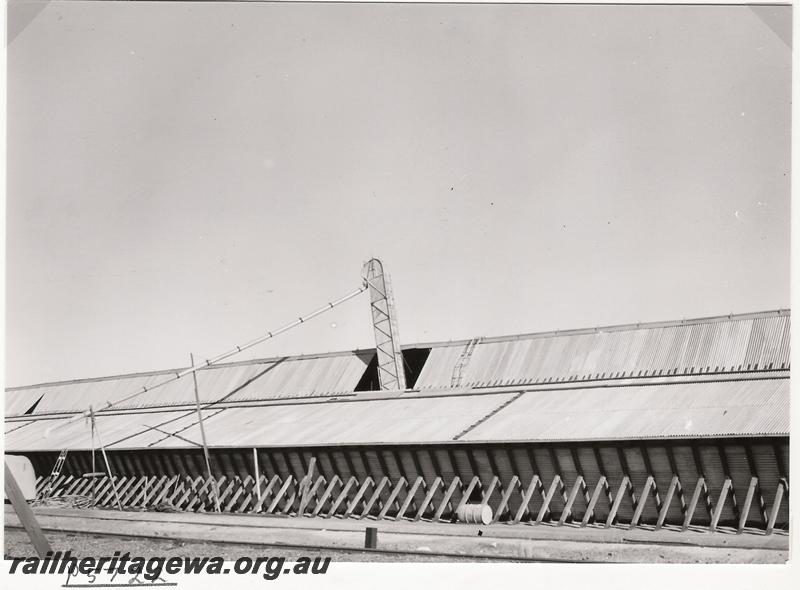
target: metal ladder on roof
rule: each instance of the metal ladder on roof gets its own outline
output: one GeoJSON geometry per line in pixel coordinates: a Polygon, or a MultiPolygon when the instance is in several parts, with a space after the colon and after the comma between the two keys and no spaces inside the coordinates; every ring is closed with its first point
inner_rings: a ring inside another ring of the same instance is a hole
{"type": "Polygon", "coordinates": [[[473,353],[475,348],[481,337],[477,337],[470,340],[456,362],[451,379],[451,387],[458,387],[461,385],[463,378],[465,369],[473,353]]]}
{"type": "Polygon", "coordinates": [[[60,452],[49,477],[46,485],[40,496],[37,500],[39,501],[43,501],[48,499],[52,493],[55,481],[61,474],[68,453],[68,449],[62,449],[60,452]]]}

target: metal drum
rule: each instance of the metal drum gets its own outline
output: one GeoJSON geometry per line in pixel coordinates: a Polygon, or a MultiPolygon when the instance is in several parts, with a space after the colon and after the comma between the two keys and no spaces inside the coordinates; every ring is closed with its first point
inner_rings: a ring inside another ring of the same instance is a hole
{"type": "Polygon", "coordinates": [[[492,511],[491,506],[479,504],[465,504],[457,510],[457,515],[458,521],[466,523],[487,525],[491,523],[492,519],[492,511]]]}

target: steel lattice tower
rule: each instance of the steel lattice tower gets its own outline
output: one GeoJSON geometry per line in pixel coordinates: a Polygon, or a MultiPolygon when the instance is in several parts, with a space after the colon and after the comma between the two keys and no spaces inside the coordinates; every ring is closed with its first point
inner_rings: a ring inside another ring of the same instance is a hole
{"type": "Polygon", "coordinates": [[[385,274],[380,260],[374,258],[365,263],[363,270],[364,279],[369,287],[372,317],[376,343],[380,390],[406,390],[406,383],[402,356],[400,348],[397,328],[396,315],[388,282],[388,278],[385,274]]]}

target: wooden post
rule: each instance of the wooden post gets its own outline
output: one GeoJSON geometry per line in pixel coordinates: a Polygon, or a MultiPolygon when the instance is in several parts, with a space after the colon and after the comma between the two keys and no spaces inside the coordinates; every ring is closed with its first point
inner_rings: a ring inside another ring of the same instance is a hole
{"type": "Polygon", "coordinates": [[[117,489],[116,484],[114,481],[110,464],[108,460],[105,448],[103,444],[100,432],[96,427],[96,421],[92,406],[90,406],[90,418],[91,416],[92,429],[96,431],[99,444],[100,444],[102,454],[105,462],[108,475],[113,489],[119,511],[122,511],[122,506],[117,489]]]}
{"type": "Polygon", "coordinates": [[[655,485],[655,481],[652,475],[647,477],[647,479],[642,492],[637,503],[636,504],[633,516],[629,525],[629,530],[634,529],[638,524],[650,493],[651,488],[655,485]]]}
{"type": "Polygon", "coordinates": [[[300,505],[298,511],[298,515],[303,515],[310,499],[309,487],[310,487],[316,465],[316,457],[312,457],[308,465],[307,473],[300,483],[300,496],[301,494],[300,505]]]}
{"type": "Polygon", "coordinates": [[[365,548],[370,549],[377,549],[377,527],[366,527],[365,544],[365,548]]]}
{"type": "MultiPolygon", "coordinates": [[[[198,386],[196,376],[196,370],[192,371],[195,398],[202,444],[208,476],[212,481],[212,488],[214,492],[215,504],[215,508],[217,512],[221,512],[218,486],[210,467],[210,460],[205,433],[199,397],[198,386]]],[[[192,368],[194,365],[193,354],[190,353],[190,361],[192,368]]]]}
{"type": "Polygon", "coordinates": [[[669,509],[671,501],[675,491],[680,485],[679,479],[677,475],[673,475],[663,504],[660,511],[655,528],[655,530],[660,530],[662,527],[669,509]]]}
{"type": "Polygon", "coordinates": [[[732,487],[732,482],[730,478],[726,478],[712,517],[709,529],[712,533],[716,531],[725,503],[728,494],[732,487]]]}
{"type": "Polygon", "coordinates": [[[91,420],[91,430],[92,452],[92,479],[91,483],[92,487],[91,490],[93,503],[97,502],[96,501],[96,481],[97,477],[93,474],[97,473],[96,464],[96,456],[95,433],[95,424],[94,420],[91,420]]]}
{"type": "Polygon", "coordinates": [[[534,475],[528,488],[525,492],[517,512],[512,522],[516,524],[520,522],[526,510],[532,516],[533,512],[529,507],[529,503],[533,494],[540,485],[539,477],[538,475],[534,475]]]}
{"type": "Polygon", "coordinates": [[[784,488],[786,485],[786,479],[781,478],[778,485],[770,514],[769,520],[765,531],[765,535],[770,535],[772,534],[777,517],[782,501],[784,493],[784,488]]]}
{"type": "Polygon", "coordinates": [[[630,484],[628,476],[624,476],[620,485],[618,491],[605,522],[604,528],[609,529],[613,524],[625,493],[630,484]]]}
{"type": "Polygon", "coordinates": [[[689,527],[697,505],[701,492],[705,486],[705,481],[703,477],[699,477],[693,494],[683,522],[682,531],[685,532],[689,527]]]}
{"type": "Polygon", "coordinates": [[[451,499],[457,489],[461,485],[460,478],[455,474],[454,477],[438,507],[433,516],[432,521],[437,523],[440,519],[445,509],[446,510],[448,505],[452,508],[451,499]]]}
{"type": "Polygon", "coordinates": [[[26,531],[35,549],[40,558],[44,559],[47,553],[52,551],[50,544],[44,535],[13,474],[6,461],[5,463],[5,491],[6,495],[11,502],[16,513],[19,519],[26,531]]]}
{"type": "Polygon", "coordinates": [[[579,475],[574,483],[570,494],[569,495],[568,500],[558,522],[558,526],[563,526],[571,514],[572,512],[572,507],[576,499],[578,493],[584,481],[583,476],[579,475]]]}
{"type": "Polygon", "coordinates": [[[737,529],[737,534],[742,534],[746,524],[755,490],[758,484],[758,477],[751,477],[751,479],[743,506],[741,511],[737,529]]]}
{"type": "Polygon", "coordinates": [[[549,488],[543,503],[535,521],[536,524],[541,524],[541,523],[549,509],[549,505],[556,490],[559,485],[562,485],[560,475],[556,474],[549,488]]]}
{"type": "Polygon", "coordinates": [[[258,462],[257,451],[255,447],[253,449],[253,457],[254,465],[255,481],[257,496],[258,503],[261,504],[262,498],[261,486],[260,477],[260,471],[258,462]]]}
{"type": "Polygon", "coordinates": [[[590,500],[583,518],[580,525],[582,527],[586,527],[593,515],[595,507],[603,490],[607,485],[605,476],[600,476],[590,500]]]}

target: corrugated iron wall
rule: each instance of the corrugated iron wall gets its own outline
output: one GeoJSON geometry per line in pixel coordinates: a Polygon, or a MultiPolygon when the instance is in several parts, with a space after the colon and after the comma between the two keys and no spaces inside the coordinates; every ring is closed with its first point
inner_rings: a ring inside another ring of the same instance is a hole
{"type": "MultiPolygon", "coordinates": [[[[314,497],[321,509],[344,512],[362,487],[376,496],[366,513],[396,515],[405,503],[405,512],[429,518],[438,504],[444,506],[439,516],[450,519],[458,503],[468,500],[488,503],[501,521],[534,521],[538,518],[548,522],[600,522],[684,525],[688,514],[692,525],[759,527],[788,527],[788,480],[789,460],[788,437],[625,442],[506,444],[459,444],[412,446],[351,446],[296,448],[259,448],[212,449],[213,475],[227,485],[231,509],[242,511],[241,498],[255,498],[256,465],[264,488],[273,477],[286,484],[280,506],[285,513],[297,512],[298,490],[313,458],[316,462],[314,497]],[[387,478],[381,490],[376,484],[387,478]],[[452,496],[445,497],[452,484],[452,496]]],[[[138,478],[186,478],[198,485],[206,473],[200,449],[150,449],[135,451],[108,451],[114,474],[131,482],[138,478]]],[[[64,472],[65,482],[91,471],[91,452],[70,452],[64,472]]],[[[48,476],[57,453],[27,453],[40,477],[48,476]]]]}

